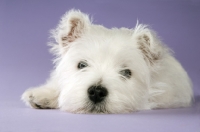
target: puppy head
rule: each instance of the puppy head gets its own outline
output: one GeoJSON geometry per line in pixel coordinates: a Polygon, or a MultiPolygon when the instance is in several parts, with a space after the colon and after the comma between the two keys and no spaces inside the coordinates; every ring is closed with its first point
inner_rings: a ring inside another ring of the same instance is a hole
{"type": "Polygon", "coordinates": [[[87,14],[84,14],[79,11],[72,10],[64,15],[57,29],[53,31],[53,35],[57,43],[52,45],[52,50],[57,56],[55,73],[61,90],[59,101],[59,107],[63,110],[75,113],[125,113],[147,108],[148,94],[148,90],[150,79],[150,74],[162,58],[163,56],[163,46],[157,38],[154,32],[147,28],[146,26],[137,24],[136,29],[128,29],[124,28],[118,29],[117,28],[109,29],[99,25],[93,25],[87,14]]]}

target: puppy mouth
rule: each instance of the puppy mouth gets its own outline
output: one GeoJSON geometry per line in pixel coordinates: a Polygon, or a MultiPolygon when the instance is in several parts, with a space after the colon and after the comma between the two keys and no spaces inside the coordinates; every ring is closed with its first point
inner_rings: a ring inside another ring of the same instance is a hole
{"type": "Polygon", "coordinates": [[[102,103],[94,104],[91,105],[89,111],[89,113],[110,113],[106,108],[105,104],[103,101],[102,103]]]}
{"type": "Polygon", "coordinates": [[[91,102],[87,102],[85,106],[84,104],[84,107],[80,108],[75,111],[75,113],[84,113],[99,114],[108,114],[112,113],[108,111],[106,107],[105,102],[103,102],[95,104],[91,102]]]}

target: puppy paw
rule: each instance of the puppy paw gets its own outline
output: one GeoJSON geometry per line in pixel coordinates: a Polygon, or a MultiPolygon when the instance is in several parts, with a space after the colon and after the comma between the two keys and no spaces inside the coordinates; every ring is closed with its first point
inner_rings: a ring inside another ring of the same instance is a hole
{"type": "Polygon", "coordinates": [[[56,98],[53,98],[49,91],[47,91],[43,89],[36,88],[34,89],[29,89],[24,92],[21,98],[25,103],[28,107],[29,106],[33,108],[40,109],[49,109],[56,108],[57,104],[57,102],[56,98]]]}

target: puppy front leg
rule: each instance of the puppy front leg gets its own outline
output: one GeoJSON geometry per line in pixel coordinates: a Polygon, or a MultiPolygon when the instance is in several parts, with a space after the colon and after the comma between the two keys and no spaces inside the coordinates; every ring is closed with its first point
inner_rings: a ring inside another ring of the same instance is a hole
{"type": "Polygon", "coordinates": [[[44,85],[26,90],[21,97],[21,98],[26,104],[27,105],[33,108],[40,109],[53,109],[58,108],[58,103],[59,89],[56,83],[52,81],[49,81],[44,85]]]}

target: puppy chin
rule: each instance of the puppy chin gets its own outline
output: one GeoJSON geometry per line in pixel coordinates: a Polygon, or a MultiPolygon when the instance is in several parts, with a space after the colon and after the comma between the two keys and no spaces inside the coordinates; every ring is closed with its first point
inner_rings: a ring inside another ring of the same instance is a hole
{"type": "Polygon", "coordinates": [[[94,103],[87,101],[89,102],[81,105],[79,104],[68,105],[70,104],[61,105],[60,108],[63,112],[64,111],[77,114],[110,114],[115,112],[111,112],[107,110],[106,106],[103,102],[98,104],[92,104],[94,103]]]}

